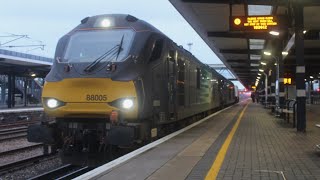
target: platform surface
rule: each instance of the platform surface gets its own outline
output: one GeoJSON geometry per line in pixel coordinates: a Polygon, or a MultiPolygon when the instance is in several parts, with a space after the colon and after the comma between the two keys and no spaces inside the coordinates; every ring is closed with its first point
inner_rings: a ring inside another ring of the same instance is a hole
{"type": "Polygon", "coordinates": [[[314,125],[320,123],[320,116],[316,114],[320,111],[320,106],[308,106],[307,110],[308,126],[306,133],[297,133],[295,129],[291,128],[292,125],[281,119],[274,117],[269,110],[263,108],[261,104],[256,104],[246,101],[237,105],[213,117],[199,125],[169,140],[113,169],[103,173],[99,179],[146,179],[150,180],[163,179],[204,179],[214,163],[219,159],[223,159],[222,164],[219,169],[213,169],[218,173],[217,179],[284,179],[284,176],[287,180],[296,179],[320,179],[320,156],[316,149],[316,145],[320,143],[320,129],[314,125]],[[225,155],[218,157],[218,153],[225,142],[228,135],[233,127],[240,118],[239,125],[235,132],[230,144],[225,155]],[[247,103],[249,104],[242,117],[238,118],[247,103]]]}

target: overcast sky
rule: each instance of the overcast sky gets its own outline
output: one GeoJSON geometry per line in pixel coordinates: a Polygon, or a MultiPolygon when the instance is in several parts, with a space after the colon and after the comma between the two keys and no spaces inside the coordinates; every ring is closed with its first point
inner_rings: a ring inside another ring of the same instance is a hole
{"type": "MultiPolygon", "coordinates": [[[[0,36],[6,35],[9,33],[15,34],[28,35],[31,39],[22,39],[6,45],[19,45],[40,44],[40,40],[46,45],[44,50],[34,50],[27,52],[48,57],[53,57],[56,45],[59,38],[79,24],[81,19],[85,17],[101,14],[130,14],[148,22],[160,30],[178,44],[183,46],[185,49],[189,49],[188,43],[193,43],[191,51],[196,57],[204,63],[213,64],[222,63],[216,56],[171,4],[168,0],[91,0],[87,1],[73,0],[7,0],[1,2],[0,11],[0,20],[1,24],[0,32],[0,36]]],[[[33,48],[9,48],[13,50],[24,52],[33,48]]],[[[1,37],[0,38],[0,43],[4,43],[12,39],[1,37]]]]}
{"type": "MultiPolygon", "coordinates": [[[[115,13],[126,14],[130,14],[146,21],[158,28],[176,42],[188,49],[187,43],[192,42],[193,44],[191,52],[204,63],[220,63],[218,58],[214,54],[175,9],[168,0],[158,0],[154,1],[146,0],[92,0],[88,1],[70,0],[53,0],[55,1],[31,0],[24,1],[18,0],[2,1],[0,8],[0,20],[2,23],[0,30],[1,36],[6,33],[21,34],[27,34],[32,39],[18,40],[7,45],[24,44],[40,44],[36,40],[41,41],[46,45],[43,53],[40,49],[29,52],[45,55],[49,57],[53,57],[56,44],[60,37],[80,23],[80,20],[86,17],[101,14],[110,14],[115,13]]],[[[0,42],[4,42],[8,39],[0,38],[0,42]]],[[[26,48],[18,50],[23,51],[28,50],[26,48]]]]}

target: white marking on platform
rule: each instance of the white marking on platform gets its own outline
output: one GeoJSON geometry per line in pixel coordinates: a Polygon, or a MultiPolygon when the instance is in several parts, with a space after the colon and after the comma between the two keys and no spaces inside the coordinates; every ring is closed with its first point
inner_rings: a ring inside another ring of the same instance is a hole
{"type": "Polygon", "coordinates": [[[2,109],[1,108],[0,113],[6,113],[19,112],[23,112],[38,111],[43,111],[43,108],[42,107],[38,107],[36,108],[24,108],[10,109],[2,109]]]}
{"type": "MultiPolygon", "coordinates": [[[[232,106],[228,107],[202,119],[201,120],[190,125],[173,133],[166,136],[160,139],[142,147],[125,155],[118,158],[110,162],[92,170],[78,177],[74,178],[74,180],[81,180],[96,179],[106,174],[111,170],[116,167],[125,162],[145,152],[152,148],[153,148],[166,141],[200,124],[204,122],[222,112],[234,106],[233,104],[232,106]]],[[[245,99],[245,100],[239,102],[241,103],[248,100],[249,99],[245,99]]]]}

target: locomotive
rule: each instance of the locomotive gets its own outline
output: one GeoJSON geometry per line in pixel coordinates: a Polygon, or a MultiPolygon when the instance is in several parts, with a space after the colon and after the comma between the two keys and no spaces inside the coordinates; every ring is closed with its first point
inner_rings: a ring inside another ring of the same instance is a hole
{"type": "Polygon", "coordinates": [[[212,68],[202,63],[188,51],[179,46],[153,26],[131,15],[115,14],[108,14],[84,18],[79,25],[61,38],[57,45],[53,65],[45,80],[42,96],[42,100],[45,113],[56,119],[52,122],[33,125],[28,128],[28,141],[33,142],[41,142],[58,148],[64,157],[72,157],[78,160],[90,154],[95,154],[96,159],[99,159],[108,152],[109,146],[125,148],[138,144],[143,144],[165,135],[174,129],[180,128],[201,118],[215,111],[238,101],[234,84],[219,74],[212,68]]]}

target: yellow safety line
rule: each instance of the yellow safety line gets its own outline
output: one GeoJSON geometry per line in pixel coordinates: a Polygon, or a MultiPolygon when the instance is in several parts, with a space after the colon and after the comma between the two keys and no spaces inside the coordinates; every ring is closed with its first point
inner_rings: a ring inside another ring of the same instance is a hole
{"type": "Polygon", "coordinates": [[[218,153],[215,160],[207,174],[205,180],[214,180],[216,179],[221,167],[225,157],[230,144],[235,133],[238,127],[246,109],[248,107],[249,103],[248,103],[242,111],[236,122],[233,127],[221,148],[218,153]]]}

